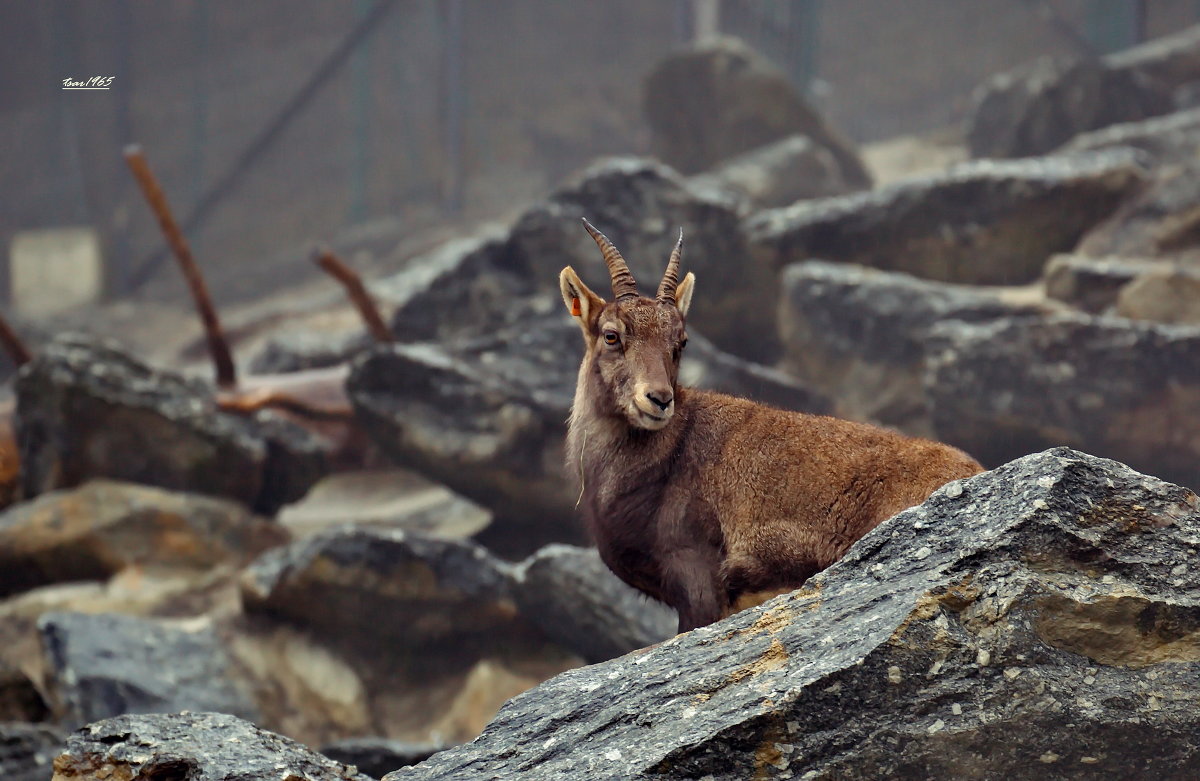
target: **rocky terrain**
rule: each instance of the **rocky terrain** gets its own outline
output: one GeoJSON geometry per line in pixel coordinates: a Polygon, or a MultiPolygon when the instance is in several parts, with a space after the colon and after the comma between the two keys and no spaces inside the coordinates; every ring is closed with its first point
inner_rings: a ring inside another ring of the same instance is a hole
{"type": "Polygon", "coordinates": [[[1200,772],[1195,735],[1200,701],[1200,379],[1200,198],[1193,182],[1200,127],[1187,98],[1199,74],[1189,32],[1102,61],[1042,63],[981,86],[959,163],[909,176],[872,176],[861,154],[751,51],[728,40],[671,56],[646,79],[648,111],[681,83],[707,86],[666,115],[650,111],[657,156],[598,160],[508,222],[432,245],[368,280],[396,341],[374,343],[336,295],[248,313],[230,331],[246,369],[240,393],[269,387],[293,403],[240,410],[210,384],[187,345],[164,357],[81,332],[45,334],[14,379],[6,508],[0,511],[0,779],[112,779],[731,778],[1195,778],[1200,772]],[[642,279],[657,279],[679,226],[686,232],[684,264],[698,276],[682,379],[790,409],[876,422],[967,449],[992,471],[949,485],[882,525],[799,591],[676,638],[671,613],[622,585],[604,567],[580,531],[562,442],[582,346],[557,294],[557,271],[569,263],[598,291],[605,272],[580,216],[607,232],[642,279]],[[777,109],[745,134],[764,102],[777,109]],[[680,125],[709,131],[682,140],[680,125]]]}

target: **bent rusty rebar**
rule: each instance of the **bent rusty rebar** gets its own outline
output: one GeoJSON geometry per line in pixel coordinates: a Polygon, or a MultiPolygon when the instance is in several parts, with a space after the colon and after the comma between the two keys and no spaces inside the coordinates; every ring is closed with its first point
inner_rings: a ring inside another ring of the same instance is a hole
{"type": "Polygon", "coordinates": [[[388,343],[395,341],[394,335],[383,320],[375,301],[365,287],[360,276],[343,262],[328,248],[320,247],[314,251],[313,259],[315,263],[344,286],[348,296],[357,309],[368,331],[377,343],[388,343]]]}

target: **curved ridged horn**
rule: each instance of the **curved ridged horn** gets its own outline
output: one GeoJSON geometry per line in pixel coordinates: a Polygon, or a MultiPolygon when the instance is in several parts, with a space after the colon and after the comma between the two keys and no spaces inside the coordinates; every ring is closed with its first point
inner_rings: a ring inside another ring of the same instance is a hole
{"type": "Polygon", "coordinates": [[[676,305],[676,290],[679,282],[678,275],[682,253],[683,231],[681,227],[677,243],[672,252],[663,278],[659,285],[656,297],[659,302],[676,305]]]}
{"type": "Polygon", "coordinates": [[[619,301],[626,298],[639,296],[635,280],[624,258],[607,237],[588,222],[586,218],[582,218],[583,225],[601,250],[610,274],[612,289],[615,299],[619,301]]]}

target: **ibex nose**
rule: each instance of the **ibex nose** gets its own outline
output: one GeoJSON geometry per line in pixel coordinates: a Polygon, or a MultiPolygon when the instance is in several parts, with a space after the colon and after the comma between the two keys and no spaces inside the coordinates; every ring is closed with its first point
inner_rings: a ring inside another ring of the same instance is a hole
{"type": "Polygon", "coordinates": [[[646,398],[654,404],[660,409],[665,411],[671,403],[673,399],[673,392],[669,389],[659,389],[657,390],[648,390],[645,394],[646,398]]]}

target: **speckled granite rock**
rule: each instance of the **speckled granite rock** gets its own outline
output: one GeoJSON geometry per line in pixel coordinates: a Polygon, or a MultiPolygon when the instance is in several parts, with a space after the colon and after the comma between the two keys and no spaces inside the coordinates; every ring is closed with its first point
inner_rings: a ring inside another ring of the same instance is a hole
{"type": "Polygon", "coordinates": [[[245,417],[217,411],[211,389],[202,382],[151,369],[110,342],[76,334],[60,337],[46,347],[17,374],[17,435],[20,451],[23,489],[27,498],[57,488],[74,486],[96,476],[235,498],[266,514],[300,497],[327,469],[320,439],[268,411],[245,417]]]}
{"type": "Polygon", "coordinates": [[[924,504],[898,514],[858,542],[844,559],[814,578],[802,589],[639,654],[567,672],[508,702],[478,740],[387,776],[386,781],[584,778],[610,779],[883,778],[963,779],[1126,778],[1189,779],[1200,775],[1200,684],[1200,587],[1195,562],[1200,554],[1200,524],[1196,494],[1110,462],[1063,448],[1031,456],[939,490],[924,504]]]}
{"type": "Polygon", "coordinates": [[[219,563],[244,564],[263,551],[288,540],[288,532],[271,521],[252,514],[240,503],[196,494],[174,493],[153,487],[95,479],[75,489],[50,492],[0,513],[0,597],[50,583],[105,579],[131,564],[166,571],[185,569],[201,571],[219,563]]]}
{"type": "Polygon", "coordinates": [[[931,401],[936,436],[971,453],[986,465],[996,465],[1024,454],[1057,445],[1079,447],[1189,486],[1200,487],[1200,328],[1134,322],[1117,318],[1096,318],[1078,314],[1064,314],[1043,318],[1007,319],[988,324],[945,323],[933,331],[926,388],[931,401]]]}
{"type": "Polygon", "coordinates": [[[229,658],[211,627],[184,628],[157,620],[112,614],[46,613],[38,621],[60,720],[71,726],[129,713],[152,713],[185,709],[216,710],[253,718],[256,708],[233,677],[229,658]]]}
{"type": "Polygon", "coordinates": [[[66,751],[54,761],[54,781],[96,781],[100,779],[139,779],[161,781],[344,781],[371,781],[368,776],[323,756],[287,738],[265,731],[231,715],[208,713],[187,713],[118,717],[87,726],[68,738],[66,751]]]}
{"type": "Polygon", "coordinates": [[[798,203],[786,208],[758,212],[747,219],[745,228],[758,261],[774,268],[815,258],[907,272],[926,279],[977,284],[1020,284],[1037,280],[1049,255],[1071,250],[1084,232],[1110,215],[1123,200],[1137,192],[1147,179],[1141,154],[1129,149],[1113,149],[1072,156],[1063,155],[1008,161],[979,160],[954,166],[945,173],[906,180],[872,192],[798,203]]]}

